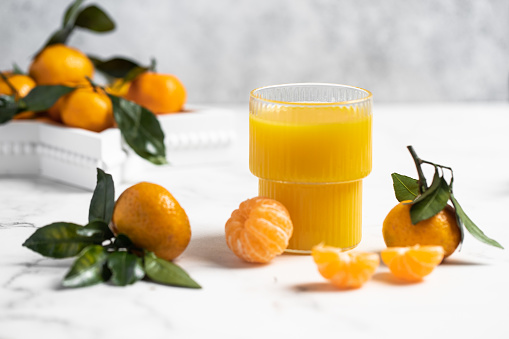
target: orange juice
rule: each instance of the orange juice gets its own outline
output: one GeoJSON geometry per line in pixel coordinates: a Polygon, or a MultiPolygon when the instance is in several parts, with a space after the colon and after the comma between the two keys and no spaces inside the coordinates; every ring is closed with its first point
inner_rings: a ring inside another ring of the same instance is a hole
{"type": "Polygon", "coordinates": [[[250,121],[250,171],[259,178],[259,195],[272,198],[284,204],[289,211],[294,225],[294,232],[288,247],[288,251],[307,252],[315,245],[321,243],[346,249],[355,247],[361,241],[362,181],[371,171],[371,126],[372,122],[371,101],[367,104],[355,105],[338,105],[322,103],[277,103],[260,104],[251,102],[250,121]]]}
{"type": "Polygon", "coordinates": [[[301,183],[333,183],[357,180],[367,176],[371,170],[371,126],[372,116],[367,112],[352,112],[348,109],[343,107],[285,107],[284,114],[268,110],[260,112],[256,115],[250,115],[250,168],[253,174],[260,178],[281,181],[301,183]]]}
{"type": "Polygon", "coordinates": [[[332,184],[289,184],[260,179],[259,184],[259,195],[271,198],[280,202],[287,208],[294,226],[294,232],[289,242],[288,251],[308,251],[314,246],[321,243],[344,249],[354,248],[361,241],[362,195],[362,180],[353,181],[348,183],[332,184]]]}

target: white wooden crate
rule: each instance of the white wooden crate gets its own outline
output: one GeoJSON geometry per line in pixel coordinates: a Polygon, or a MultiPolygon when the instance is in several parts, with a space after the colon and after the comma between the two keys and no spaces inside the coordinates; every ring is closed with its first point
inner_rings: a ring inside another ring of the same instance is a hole
{"type": "MultiPolygon", "coordinates": [[[[96,168],[98,167],[113,175],[115,181],[120,182],[127,177],[132,177],[152,165],[138,156],[123,142],[119,130],[114,128],[98,133],[41,122],[40,121],[13,121],[0,126],[0,175],[36,175],[90,190],[94,189],[96,182],[96,168]]],[[[165,142],[167,149],[167,158],[172,166],[198,165],[207,163],[224,162],[229,160],[235,137],[232,112],[218,109],[196,108],[183,113],[159,115],[158,118],[165,133],[165,142]]]]}

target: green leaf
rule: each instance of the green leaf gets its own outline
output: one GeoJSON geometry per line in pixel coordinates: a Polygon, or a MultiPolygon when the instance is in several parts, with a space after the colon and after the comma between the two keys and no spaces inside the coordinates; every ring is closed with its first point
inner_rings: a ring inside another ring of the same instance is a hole
{"type": "Polygon", "coordinates": [[[445,179],[439,175],[438,170],[436,170],[432,184],[427,190],[413,201],[410,211],[411,219],[414,225],[423,220],[425,220],[435,215],[445,208],[450,196],[450,189],[445,179]]]}
{"type": "Polygon", "coordinates": [[[146,252],[144,259],[144,267],[147,276],[154,281],[159,283],[168,285],[192,288],[201,288],[201,286],[194,281],[183,269],[171,262],[159,258],[152,252],[146,252]]]}
{"type": "Polygon", "coordinates": [[[151,63],[149,67],[149,70],[153,72],[156,72],[157,62],[155,58],[151,58],[151,63]]]}
{"type": "Polygon", "coordinates": [[[89,237],[93,237],[99,239],[99,238],[103,240],[108,240],[114,237],[113,233],[110,229],[107,223],[103,221],[97,220],[91,222],[83,227],[77,230],[77,234],[82,236],[89,237]]]}
{"type": "Polygon", "coordinates": [[[148,110],[132,102],[113,95],[108,95],[112,101],[114,116],[122,135],[129,146],[141,157],[153,163],[158,165],[167,163],[166,158],[166,150],[164,142],[164,134],[158,121],[154,114],[148,110]]]}
{"type": "Polygon", "coordinates": [[[92,245],[82,251],[65,277],[62,284],[66,287],[82,287],[94,285],[105,281],[107,273],[105,272],[104,267],[108,257],[106,250],[102,246],[96,245],[92,245]]]}
{"type": "Polygon", "coordinates": [[[75,27],[75,23],[80,12],[80,8],[85,0],[74,0],[67,8],[64,14],[62,23],[62,27],[53,33],[43,46],[34,56],[34,58],[40,54],[44,48],[54,44],[66,44],[75,27]]]}
{"type": "Polygon", "coordinates": [[[26,75],[26,73],[22,71],[20,67],[15,63],[13,63],[13,74],[22,75],[26,75]]]}
{"type": "Polygon", "coordinates": [[[59,98],[73,91],[75,88],[66,86],[58,85],[40,85],[42,86],[37,86],[32,89],[27,96],[19,101],[26,106],[26,110],[31,111],[44,111],[52,107],[59,98]]]}
{"type": "Polygon", "coordinates": [[[78,15],[75,22],[75,26],[85,28],[97,32],[107,32],[112,30],[115,28],[115,24],[113,21],[102,9],[95,5],[91,5],[83,9],[78,15]]]}
{"type": "Polygon", "coordinates": [[[73,26],[76,20],[76,18],[79,12],[79,10],[84,1],[85,0],[75,0],[67,9],[64,15],[63,20],[62,27],[73,26]]]}
{"type": "Polygon", "coordinates": [[[64,28],[62,28],[56,31],[52,34],[48,40],[40,50],[36,53],[34,57],[37,57],[44,48],[54,44],[66,44],[67,41],[72,32],[73,32],[74,26],[67,26],[64,28]]]}
{"type": "Polygon", "coordinates": [[[460,221],[459,227],[461,228],[463,224],[467,230],[468,230],[470,234],[480,241],[489,245],[503,249],[504,247],[494,240],[486,236],[475,224],[466,214],[452,193],[451,196],[451,200],[456,211],[457,216],[460,221]]]}
{"type": "Polygon", "coordinates": [[[424,199],[425,199],[431,195],[435,194],[435,192],[439,187],[440,186],[442,177],[440,175],[438,171],[438,168],[435,168],[435,173],[433,179],[432,185],[428,188],[413,201],[412,204],[415,204],[424,199]]]}
{"type": "Polygon", "coordinates": [[[95,235],[87,236],[78,234],[77,231],[83,227],[77,224],[62,222],[57,222],[37,229],[22,245],[46,257],[61,258],[65,258],[74,256],[78,254],[86,247],[93,244],[101,244],[103,240],[102,238],[95,235]]]}
{"type": "Polygon", "coordinates": [[[108,60],[102,60],[98,58],[93,56],[89,56],[97,70],[115,78],[125,78],[130,72],[140,70],[143,72],[147,70],[148,68],[140,66],[138,63],[129,59],[120,57],[115,57],[108,60]]]}
{"type": "Polygon", "coordinates": [[[0,95],[0,124],[2,124],[12,120],[13,117],[22,110],[20,108],[18,103],[15,99],[15,95],[10,96],[4,95],[0,95]]]}
{"type": "Polygon", "coordinates": [[[111,18],[101,9],[94,5],[87,7],[80,11],[81,6],[83,1],[77,0],[69,6],[66,11],[63,18],[63,26],[53,33],[41,49],[34,56],[36,58],[45,47],[55,44],[66,44],[75,27],[82,27],[97,32],[106,32],[114,29],[115,25],[111,18]]]}
{"type": "Polygon", "coordinates": [[[88,220],[91,222],[97,220],[104,221],[107,225],[111,221],[115,204],[114,195],[114,185],[112,177],[110,174],[106,173],[101,169],[97,167],[97,183],[90,203],[88,220]]]}
{"type": "Polygon", "coordinates": [[[141,67],[138,67],[134,68],[127,73],[123,78],[124,83],[127,82],[129,82],[133,80],[141,74],[149,70],[149,68],[139,66],[141,67]]]}
{"type": "Polygon", "coordinates": [[[397,199],[399,202],[407,200],[413,201],[419,194],[419,185],[418,180],[412,178],[407,176],[401,175],[396,173],[392,173],[391,175],[393,182],[394,191],[397,199]]]}
{"type": "Polygon", "coordinates": [[[143,267],[141,258],[131,253],[125,252],[114,252],[109,254],[107,264],[109,268],[112,273],[111,281],[114,285],[123,286],[129,285],[134,283],[142,279],[145,275],[143,267]]]}

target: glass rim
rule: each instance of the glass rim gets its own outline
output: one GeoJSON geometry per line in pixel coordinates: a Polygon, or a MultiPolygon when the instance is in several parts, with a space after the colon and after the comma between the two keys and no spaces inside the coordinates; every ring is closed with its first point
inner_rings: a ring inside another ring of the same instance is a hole
{"type": "Polygon", "coordinates": [[[365,89],[359,87],[348,85],[329,83],[289,83],[285,84],[273,85],[259,87],[255,89],[250,92],[250,98],[266,102],[284,105],[309,106],[337,106],[353,104],[364,102],[372,99],[372,93],[365,89]],[[348,100],[333,102],[301,102],[283,101],[267,99],[261,97],[256,93],[261,90],[273,88],[290,87],[296,87],[299,86],[313,86],[334,87],[338,87],[354,89],[363,92],[367,94],[367,96],[363,98],[358,99],[348,100]]]}

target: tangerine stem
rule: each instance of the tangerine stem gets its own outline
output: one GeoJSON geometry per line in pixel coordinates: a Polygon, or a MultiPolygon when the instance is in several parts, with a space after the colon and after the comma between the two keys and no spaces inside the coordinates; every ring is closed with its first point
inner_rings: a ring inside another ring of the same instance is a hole
{"type": "Polygon", "coordinates": [[[422,170],[421,165],[423,162],[417,155],[413,147],[414,146],[409,145],[407,148],[411,154],[412,157],[415,163],[418,174],[419,180],[419,189],[421,194],[428,189],[426,179],[422,170]]]}
{"type": "Polygon", "coordinates": [[[451,173],[451,177],[450,186],[452,191],[453,176],[453,171],[451,167],[445,166],[439,164],[433,163],[432,162],[420,159],[420,162],[423,163],[432,165],[435,167],[439,167],[442,171],[442,176],[444,176],[443,171],[443,169],[446,169],[450,171],[451,173]]]}
{"type": "Polygon", "coordinates": [[[156,59],[152,57],[151,60],[151,62],[149,68],[150,71],[155,72],[156,70],[156,63],[157,65],[156,59]]]}
{"type": "Polygon", "coordinates": [[[97,88],[98,87],[93,81],[90,77],[86,76],[85,77],[86,79],[90,84],[91,85],[94,92],[98,93],[97,88]]]}

